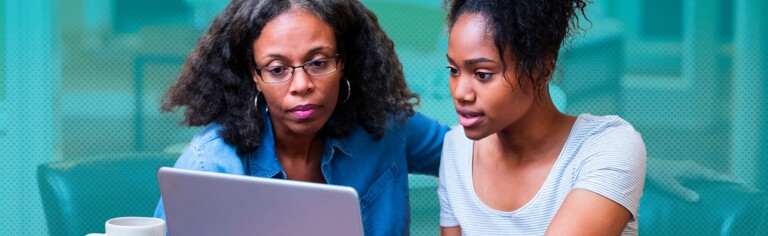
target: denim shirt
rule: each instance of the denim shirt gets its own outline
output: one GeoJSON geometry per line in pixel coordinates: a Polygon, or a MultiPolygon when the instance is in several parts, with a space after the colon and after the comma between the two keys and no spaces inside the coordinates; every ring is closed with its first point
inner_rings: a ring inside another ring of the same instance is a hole
{"type": "MultiPolygon", "coordinates": [[[[354,126],[348,135],[342,138],[325,137],[325,144],[321,164],[321,171],[328,184],[348,186],[356,190],[359,197],[365,235],[408,235],[410,219],[409,202],[408,173],[419,173],[437,176],[439,167],[441,151],[444,135],[450,128],[417,113],[403,124],[391,119],[383,137],[376,140],[360,126],[354,126]]],[[[285,179],[286,175],[275,153],[275,143],[271,122],[266,114],[265,119],[265,128],[260,147],[242,158],[236,154],[236,147],[226,143],[219,135],[222,126],[214,123],[208,125],[196,135],[175,164],[175,168],[198,170],[260,177],[285,179]]],[[[162,199],[156,208],[155,217],[165,219],[162,199]]]]}

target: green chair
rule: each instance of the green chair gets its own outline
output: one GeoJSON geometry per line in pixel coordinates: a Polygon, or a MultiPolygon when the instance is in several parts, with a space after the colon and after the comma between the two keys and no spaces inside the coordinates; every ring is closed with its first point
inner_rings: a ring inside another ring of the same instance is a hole
{"type": "Polygon", "coordinates": [[[439,235],[439,215],[440,209],[439,200],[437,195],[438,179],[432,176],[416,174],[409,174],[409,191],[411,220],[410,223],[410,234],[414,236],[420,236],[439,235]]]}
{"type": "Polygon", "coordinates": [[[669,235],[673,236],[686,235],[747,235],[751,236],[758,235],[765,235],[766,229],[768,199],[765,192],[751,190],[743,186],[735,184],[707,181],[691,181],[685,184],[700,194],[700,202],[691,203],[662,191],[655,185],[647,180],[640,203],[639,216],[639,235],[669,235]]]}
{"type": "Polygon", "coordinates": [[[44,208],[48,228],[50,236],[82,236],[88,233],[104,232],[104,223],[111,218],[125,216],[152,216],[160,195],[157,183],[156,170],[162,166],[171,166],[177,157],[164,154],[136,154],[134,155],[122,155],[58,161],[40,165],[37,170],[38,183],[44,208]]]}

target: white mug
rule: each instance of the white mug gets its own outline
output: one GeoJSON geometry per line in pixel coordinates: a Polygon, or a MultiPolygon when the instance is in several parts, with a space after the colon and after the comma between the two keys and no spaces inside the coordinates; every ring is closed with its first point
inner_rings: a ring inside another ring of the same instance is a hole
{"type": "Polygon", "coordinates": [[[166,230],[165,221],[159,218],[143,217],[120,217],[108,220],[105,224],[105,233],[101,234],[93,233],[85,236],[166,236],[166,230]]]}

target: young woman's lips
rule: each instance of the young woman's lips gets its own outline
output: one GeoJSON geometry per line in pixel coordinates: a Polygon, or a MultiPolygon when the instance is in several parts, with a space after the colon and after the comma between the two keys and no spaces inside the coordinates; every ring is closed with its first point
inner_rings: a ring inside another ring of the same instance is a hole
{"type": "Polygon", "coordinates": [[[316,113],[319,108],[319,106],[317,105],[311,104],[308,104],[304,105],[300,105],[293,108],[288,111],[293,114],[296,118],[301,119],[306,119],[310,118],[316,113]]]}
{"type": "Polygon", "coordinates": [[[470,127],[475,125],[479,123],[480,121],[484,116],[485,115],[481,112],[477,112],[466,109],[458,108],[456,110],[459,116],[459,123],[464,127],[470,127]]]}

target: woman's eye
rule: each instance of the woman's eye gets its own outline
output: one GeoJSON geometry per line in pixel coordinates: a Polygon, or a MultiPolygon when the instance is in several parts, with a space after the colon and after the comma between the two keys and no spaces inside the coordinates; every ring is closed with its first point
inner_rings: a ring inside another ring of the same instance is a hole
{"type": "Polygon", "coordinates": [[[310,62],[310,66],[315,67],[322,67],[326,65],[326,59],[319,59],[310,62]]]}
{"type": "Polygon", "coordinates": [[[491,73],[480,72],[476,72],[476,74],[479,80],[483,81],[486,80],[490,79],[492,75],[491,73]]]}
{"type": "Polygon", "coordinates": [[[287,68],[285,67],[270,67],[272,68],[268,68],[268,72],[275,75],[280,75],[286,72],[287,70],[287,68]]]}
{"type": "Polygon", "coordinates": [[[447,67],[445,67],[449,69],[449,71],[450,75],[454,76],[459,74],[459,70],[456,68],[449,66],[447,67]]]}

